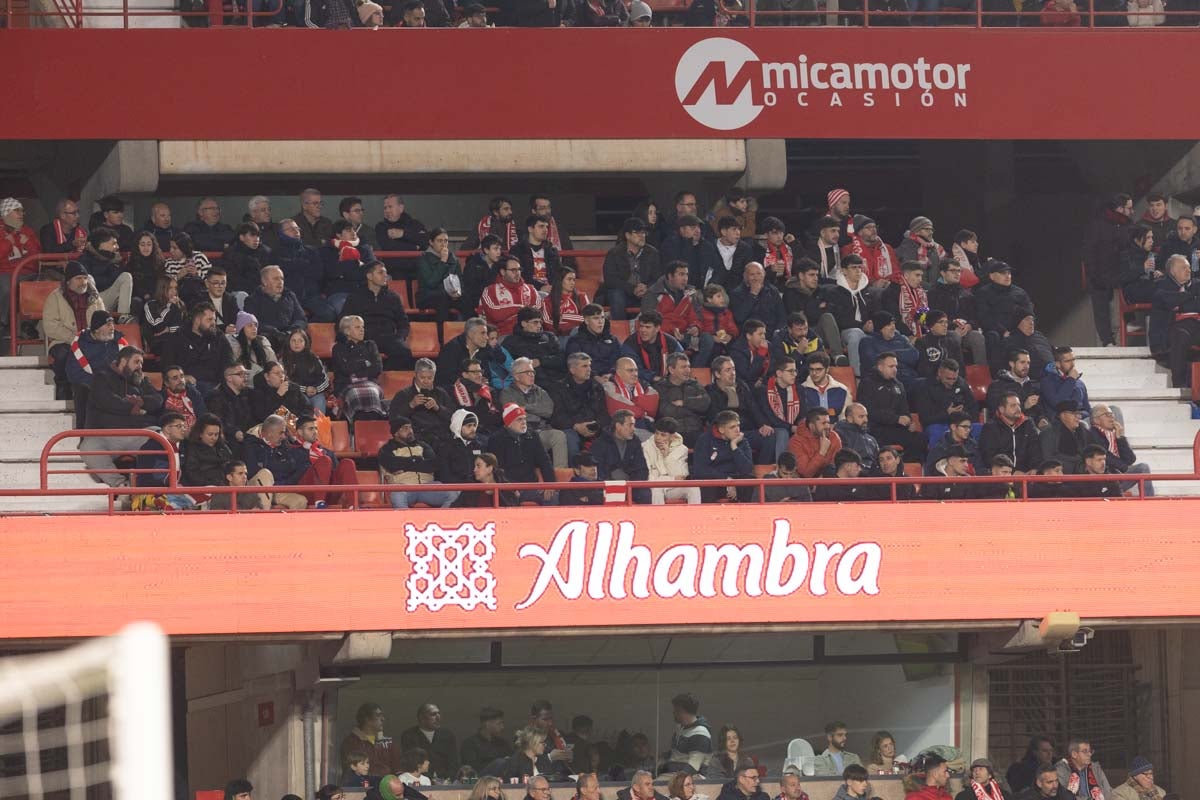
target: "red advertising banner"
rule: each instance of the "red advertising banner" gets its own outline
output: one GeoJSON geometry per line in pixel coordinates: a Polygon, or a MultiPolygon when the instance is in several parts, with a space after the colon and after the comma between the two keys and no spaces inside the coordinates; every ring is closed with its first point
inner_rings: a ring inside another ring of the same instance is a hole
{"type": "Polygon", "coordinates": [[[184,140],[475,139],[529,139],[668,138],[1191,139],[1200,129],[1200,105],[1180,102],[1164,114],[1162,92],[1149,91],[1138,69],[1112,69],[1114,52],[1127,64],[1153,64],[1190,43],[1186,30],[1000,30],[951,28],[888,29],[786,27],[751,29],[698,29],[268,30],[0,30],[0,43],[22,111],[4,120],[0,139],[180,139],[184,140]],[[138,75],[138,91],[63,91],[63,71],[49,66],[65,56],[73,64],[103,64],[107,75],[138,75]],[[347,78],[364,90],[352,113],[333,113],[330,102],[344,94],[347,78]],[[531,96],[548,99],[533,113],[513,113],[529,105],[531,96]],[[203,70],[179,53],[204,52],[203,70]],[[305,67],[294,62],[301,51],[314,61],[305,67]]]}
{"type": "Polygon", "coordinates": [[[1194,520],[1200,511],[1200,499],[1146,502],[815,504],[799,506],[635,507],[238,515],[0,519],[5,555],[0,571],[0,638],[88,636],[112,632],[128,620],[152,619],[172,634],[288,633],[359,630],[477,630],[664,625],[918,621],[956,622],[1039,618],[1052,611],[1075,611],[1085,618],[1200,617],[1195,577],[1200,567],[1194,520]]]}

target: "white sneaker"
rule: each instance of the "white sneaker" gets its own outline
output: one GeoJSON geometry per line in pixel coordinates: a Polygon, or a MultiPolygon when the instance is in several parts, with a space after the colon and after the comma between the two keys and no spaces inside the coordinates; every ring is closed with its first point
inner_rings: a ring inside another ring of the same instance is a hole
{"type": "Polygon", "coordinates": [[[1142,326],[1134,322],[1128,322],[1125,326],[1125,331],[1128,333],[1141,333],[1143,330],[1142,326]]]}
{"type": "Polygon", "coordinates": [[[1116,347],[1116,345],[1113,341],[1109,343],[1105,344],[1104,347],[1116,347]]]}

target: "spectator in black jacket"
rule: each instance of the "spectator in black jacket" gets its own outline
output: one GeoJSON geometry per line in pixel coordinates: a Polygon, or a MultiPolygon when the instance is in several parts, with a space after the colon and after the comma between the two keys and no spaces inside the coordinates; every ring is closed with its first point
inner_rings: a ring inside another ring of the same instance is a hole
{"type": "MultiPolygon", "coordinates": [[[[1124,474],[1147,474],[1151,471],[1148,465],[1136,460],[1136,456],[1126,439],[1123,425],[1116,419],[1112,409],[1106,404],[1098,403],[1093,405],[1088,432],[1090,442],[1105,448],[1107,455],[1107,464],[1110,470],[1124,474]]],[[[1126,491],[1137,488],[1137,483],[1133,481],[1123,481],[1121,488],[1126,491]]],[[[1146,496],[1154,496],[1153,483],[1145,482],[1146,496]]]]}
{"type": "Polygon", "coordinates": [[[841,266],[841,248],[839,243],[841,235],[841,222],[836,218],[828,215],[821,218],[815,227],[816,237],[804,248],[804,255],[816,263],[820,270],[820,276],[823,283],[833,283],[841,266]]]}
{"type": "Polygon", "coordinates": [[[946,457],[949,447],[963,447],[976,474],[986,474],[978,443],[971,436],[975,419],[962,412],[952,412],[949,417],[947,432],[930,448],[925,465],[925,475],[936,475],[936,464],[946,457]]]}
{"type": "Polygon", "coordinates": [[[235,240],[235,230],[221,221],[221,208],[216,199],[211,197],[203,197],[196,206],[196,218],[184,225],[183,231],[190,235],[197,251],[223,253],[235,240]]]}
{"type": "Polygon", "coordinates": [[[303,241],[300,227],[295,219],[286,219],[278,225],[279,243],[273,252],[275,264],[281,269],[287,285],[313,322],[333,322],[337,316],[335,307],[320,294],[324,280],[324,264],[316,246],[311,246],[303,241]]]}
{"type": "MultiPolygon", "coordinates": [[[[115,363],[100,366],[93,378],[88,396],[87,428],[96,429],[129,429],[149,427],[156,424],[162,405],[162,398],[142,372],[143,352],[134,346],[127,346],[118,351],[115,363]]],[[[100,436],[81,439],[80,448],[85,451],[119,450],[136,451],[144,441],[144,437],[114,436],[100,436]]],[[[86,455],[81,457],[89,470],[111,470],[94,476],[111,487],[128,486],[129,481],[126,475],[115,471],[113,456],[86,455]]]]}
{"type": "Polygon", "coordinates": [[[360,316],[344,316],[339,322],[339,337],[332,350],[335,394],[340,397],[344,405],[344,413],[351,425],[357,419],[383,419],[386,415],[383,408],[383,391],[376,382],[382,370],[382,360],[374,342],[365,339],[365,326],[360,316]]]}
{"type": "Polygon", "coordinates": [[[1013,393],[1008,393],[1001,396],[997,412],[983,427],[979,440],[982,460],[988,465],[999,454],[1007,455],[1013,462],[1018,474],[1027,474],[1036,468],[1043,460],[1036,424],[1023,413],[1020,395],[1013,393]]]}
{"type": "Polygon", "coordinates": [[[413,384],[394,395],[387,415],[393,420],[402,417],[409,418],[419,439],[429,442],[434,448],[438,448],[451,437],[449,424],[456,407],[445,390],[436,385],[437,366],[430,359],[422,358],[415,363],[413,384]]]}
{"type": "Polygon", "coordinates": [[[603,265],[603,281],[600,293],[604,296],[596,298],[597,303],[609,302],[613,320],[626,320],[629,306],[638,306],[649,286],[661,277],[660,253],[657,249],[646,244],[647,224],[638,218],[629,218],[623,224],[620,242],[607,252],[603,265]]]}
{"type": "Polygon", "coordinates": [[[551,427],[565,432],[569,459],[573,459],[581,450],[586,442],[595,438],[600,432],[600,423],[605,403],[604,392],[599,382],[592,378],[592,358],[585,353],[577,352],[567,356],[567,375],[565,379],[545,387],[553,399],[554,411],[550,421],[551,427]]]}
{"type": "Polygon", "coordinates": [[[1033,304],[1026,292],[1012,283],[1012,268],[1005,262],[992,259],[985,264],[988,274],[988,281],[973,290],[980,324],[986,340],[989,363],[995,368],[1002,364],[1007,355],[1003,341],[1011,332],[1011,326],[1019,311],[1033,312],[1033,304]]]}
{"type": "Polygon", "coordinates": [[[532,360],[536,370],[537,383],[546,384],[563,379],[566,374],[566,362],[556,336],[545,331],[542,324],[541,310],[537,308],[522,307],[517,314],[517,326],[512,334],[504,340],[504,347],[511,355],[514,360],[524,357],[532,360]]]}
{"type": "Polygon", "coordinates": [[[568,356],[575,353],[587,354],[591,359],[592,374],[598,378],[611,376],[615,368],[616,361],[621,355],[623,346],[619,339],[612,334],[602,306],[593,302],[582,309],[584,321],[568,339],[564,349],[568,356]]]}
{"type": "MultiPolygon", "coordinates": [[[[543,482],[551,483],[555,482],[555,474],[544,447],[536,436],[528,432],[525,411],[513,402],[503,408],[504,430],[489,439],[487,451],[495,455],[509,482],[520,483],[537,483],[539,473],[543,482]]],[[[553,504],[554,498],[552,489],[541,493],[534,491],[524,490],[519,492],[520,500],[544,504],[553,504]]]]}
{"type": "Polygon", "coordinates": [[[741,327],[741,335],[730,344],[728,352],[736,368],[738,377],[746,381],[748,385],[755,387],[767,378],[770,358],[768,339],[768,332],[764,323],[756,319],[749,319],[741,327]]]}
{"type": "MultiPolygon", "coordinates": [[[[1119,475],[1120,473],[1107,463],[1107,450],[1100,445],[1090,444],[1085,446],[1081,452],[1081,474],[1090,476],[1103,475],[1119,475]]],[[[1121,497],[1123,493],[1120,484],[1115,481],[1094,481],[1072,483],[1071,487],[1073,496],[1084,498],[1108,498],[1121,497]]]]}
{"type": "Polygon", "coordinates": [[[1030,353],[1022,349],[1009,350],[1008,369],[1002,369],[989,385],[985,401],[987,417],[991,418],[997,411],[1004,394],[1013,393],[1018,395],[1023,412],[1033,418],[1039,427],[1043,427],[1049,422],[1040,414],[1040,385],[1032,377],[1030,353]]]}
{"type": "Polygon", "coordinates": [[[437,472],[438,479],[444,484],[455,484],[474,482],[474,460],[484,449],[478,437],[478,416],[471,411],[460,408],[453,413],[449,427],[451,436],[438,452],[439,460],[437,472]]]}
{"type": "MultiPolygon", "coordinates": [[[[823,502],[849,502],[879,499],[877,488],[858,484],[827,485],[823,482],[817,484],[814,494],[814,499],[823,502]]],[[[843,447],[834,458],[834,478],[856,480],[862,475],[862,460],[858,453],[851,449],[843,447]]]]}
{"type": "Polygon", "coordinates": [[[510,250],[510,254],[520,260],[522,268],[522,278],[539,290],[550,286],[563,266],[557,249],[549,241],[549,225],[546,219],[532,214],[525,219],[526,237],[510,250]]]}
{"type": "MultiPolygon", "coordinates": [[[[286,421],[281,417],[272,414],[263,422],[258,436],[246,435],[244,447],[246,464],[251,484],[265,485],[259,472],[264,469],[272,475],[270,485],[290,487],[297,485],[301,477],[311,468],[307,449],[290,446],[286,441],[286,421]]],[[[276,492],[273,496],[274,503],[290,510],[300,510],[307,507],[308,501],[303,495],[292,492],[276,492]]]]}
{"type": "MultiPolygon", "coordinates": [[[[654,385],[660,397],[657,419],[673,419],[686,445],[690,447],[704,428],[711,399],[704,387],[691,377],[691,365],[686,353],[672,353],[667,358],[667,373],[655,381],[654,385]]],[[[788,360],[793,368],[792,378],[794,382],[794,363],[788,360]]]]}
{"type": "Polygon", "coordinates": [[[715,283],[723,286],[732,293],[736,288],[742,285],[746,266],[752,262],[752,250],[748,242],[742,240],[742,227],[740,222],[732,216],[724,216],[717,221],[719,236],[714,243],[719,259],[719,267],[710,274],[706,274],[704,284],[692,284],[697,286],[715,283]]]}
{"type": "MultiPolygon", "coordinates": [[[[631,411],[619,410],[613,413],[611,427],[601,432],[592,445],[590,452],[595,460],[600,480],[643,481],[648,480],[648,468],[640,442],[635,433],[635,418],[631,411]]],[[[634,489],[633,494],[634,503],[647,504],[651,501],[649,489],[634,489]]]]}
{"type": "Polygon", "coordinates": [[[1011,333],[1002,344],[1009,354],[1017,348],[1029,352],[1031,374],[1040,375],[1044,373],[1046,366],[1054,361],[1054,348],[1047,338],[1036,326],[1036,318],[1031,310],[1024,309],[1017,311],[1011,333]]]}
{"type": "MultiPolygon", "coordinates": [[[[961,283],[963,268],[959,262],[951,257],[940,261],[938,279],[928,293],[929,307],[946,313],[949,319],[949,334],[970,357],[970,364],[987,364],[987,357],[985,339],[979,328],[974,298],[970,290],[963,287],[961,283]]],[[[965,254],[975,255],[969,250],[963,250],[965,254]]],[[[971,232],[963,231],[960,236],[971,232]]],[[[978,241],[974,238],[967,241],[978,241]]]]}
{"type": "Polygon", "coordinates": [[[199,297],[200,301],[209,303],[213,306],[216,316],[216,326],[222,333],[236,335],[236,321],[239,310],[237,301],[233,294],[228,291],[228,277],[227,272],[221,265],[214,265],[208,272],[204,280],[204,293],[199,297]]]}
{"type": "Polygon", "coordinates": [[[1133,213],[1133,203],[1129,194],[1119,193],[1109,197],[1089,225],[1084,237],[1083,254],[1097,335],[1102,346],[1112,345],[1114,341],[1110,308],[1114,290],[1119,288],[1123,261],[1122,255],[1129,245],[1128,232],[1133,213]]]}
{"type": "Polygon", "coordinates": [[[202,301],[190,310],[190,324],[182,328],[168,338],[163,356],[164,363],[177,365],[183,369],[190,383],[195,384],[202,394],[207,394],[221,382],[224,367],[232,361],[232,353],[227,338],[216,328],[216,314],[211,304],[202,301]]]}
{"type": "Polygon", "coordinates": [[[1196,264],[1200,267],[1200,239],[1197,235],[1197,226],[1195,218],[1189,215],[1182,215],[1175,223],[1175,229],[1162,244],[1158,254],[1157,263],[1161,265],[1160,269],[1164,269],[1168,258],[1173,255],[1181,255],[1191,264],[1196,264]]]}
{"type": "Polygon", "coordinates": [[[1079,404],[1074,400],[1063,400],[1055,406],[1056,417],[1040,435],[1040,442],[1043,460],[1055,460],[1062,463],[1066,472],[1073,474],[1083,472],[1083,449],[1089,445],[1088,428],[1081,423],[1079,404]]]}
{"type": "MultiPolygon", "coordinates": [[[[404,201],[398,194],[388,194],[383,201],[383,219],[375,225],[374,232],[379,249],[385,251],[423,252],[429,246],[429,235],[425,225],[407,213],[404,201]]],[[[396,259],[396,264],[413,264],[413,261],[396,259]]]]}
{"type": "MultiPolygon", "coordinates": [[[[585,505],[596,506],[605,504],[605,495],[603,489],[572,488],[559,490],[558,501],[560,506],[574,506],[585,505]]],[[[594,483],[599,481],[599,468],[595,457],[589,452],[583,452],[572,457],[571,464],[574,473],[568,483],[594,483]]]]}
{"type": "Polygon", "coordinates": [[[778,330],[786,327],[786,314],[782,296],[775,286],[766,282],[764,267],[756,262],[751,262],[744,267],[744,282],[730,292],[730,309],[739,328],[749,319],[757,319],[765,324],[768,339],[778,330]]]}
{"type": "Polygon", "coordinates": [[[225,439],[236,454],[241,453],[246,431],[264,418],[256,419],[250,402],[250,392],[246,390],[247,369],[240,364],[232,364],[224,368],[222,383],[205,397],[206,409],[221,420],[225,439]]]}
{"type": "Polygon", "coordinates": [[[737,412],[740,417],[742,431],[760,463],[772,463],[769,458],[771,449],[767,444],[774,444],[774,428],[763,419],[753,396],[753,391],[747,382],[741,378],[733,359],[727,355],[715,358],[711,368],[714,382],[706,388],[711,400],[708,412],[708,420],[713,421],[721,411],[730,410],[737,412]]]}
{"type": "Polygon", "coordinates": [[[446,390],[456,411],[462,409],[472,412],[476,418],[480,434],[485,438],[500,430],[502,423],[499,408],[498,393],[487,383],[485,369],[478,359],[466,359],[460,366],[458,379],[446,390]]]}
{"type": "Polygon", "coordinates": [[[926,455],[926,441],[924,436],[915,429],[904,387],[897,378],[898,362],[894,353],[886,351],[877,355],[874,368],[865,374],[858,385],[856,399],[867,408],[870,421],[870,432],[878,441],[881,446],[897,445],[904,449],[904,461],[923,463],[926,455]]]}
{"type": "Polygon", "coordinates": [[[388,370],[407,370],[413,366],[413,355],[407,344],[410,327],[410,322],[400,297],[388,287],[389,275],[384,264],[375,260],[366,266],[366,285],[349,293],[342,309],[342,315],[355,315],[363,318],[366,338],[375,342],[378,349],[387,359],[388,370]]]}
{"type": "Polygon", "coordinates": [[[1141,223],[1132,227],[1130,234],[1131,239],[1128,247],[1122,255],[1121,291],[1127,304],[1141,304],[1150,303],[1153,299],[1155,283],[1164,275],[1157,267],[1161,262],[1156,261],[1155,251],[1157,242],[1154,231],[1141,223]]]}
{"type": "Polygon", "coordinates": [[[232,450],[224,438],[222,421],[214,414],[206,413],[197,417],[188,434],[187,453],[188,457],[184,460],[181,479],[181,483],[186,486],[225,485],[225,464],[233,459],[232,450]]]}
{"type": "Polygon", "coordinates": [[[257,224],[252,222],[245,222],[240,224],[236,230],[236,239],[226,251],[220,262],[228,274],[229,282],[228,291],[247,295],[259,285],[261,269],[271,263],[273,254],[271,250],[262,240],[261,230],[257,224]]]}
{"type": "Polygon", "coordinates": [[[726,269],[721,256],[713,242],[705,238],[702,231],[707,230],[711,233],[711,229],[706,226],[695,215],[685,215],[677,218],[675,232],[665,238],[662,244],[662,258],[666,264],[679,259],[689,264],[689,285],[702,288],[712,282],[722,283],[719,278],[726,269]]]}
{"type": "Polygon", "coordinates": [[[936,370],[936,380],[927,380],[914,391],[913,404],[924,427],[934,424],[948,424],[951,414],[955,412],[966,413],[971,420],[979,419],[979,407],[968,384],[961,375],[958,362],[952,359],[944,359],[936,370]]]}
{"type": "Polygon", "coordinates": [[[1149,335],[1150,350],[1160,358],[1166,353],[1172,376],[1172,384],[1177,387],[1191,386],[1191,348],[1200,342],[1200,321],[1195,318],[1176,319],[1176,315],[1200,313],[1200,283],[1193,279],[1189,264],[1183,256],[1170,256],[1166,265],[1167,274],[1157,285],[1151,313],[1149,335]]]}
{"type": "Polygon", "coordinates": [[[364,219],[365,214],[362,197],[350,196],[342,199],[339,203],[338,209],[340,217],[351,224],[351,238],[356,238],[361,242],[374,250],[378,249],[378,242],[373,229],[365,224],[364,219]]]}
{"type": "Polygon", "coordinates": [[[932,309],[925,313],[924,327],[926,331],[924,335],[914,341],[914,346],[918,352],[917,372],[919,376],[927,381],[935,380],[939,366],[948,358],[962,365],[962,352],[958,343],[949,333],[949,320],[944,312],[932,309]]]}
{"type": "Polygon", "coordinates": [[[285,288],[283,271],[279,266],[269,265],[260,271],[260,286],[246,300],[242,309],[259,320],[259,332],[268,338],[277,352],[283,351],[291,331],[298,328],[307,330],[308,322],[300,301],[293,292],[285,288]]]}
{"type": "Polygon", "coordinates": [[[497,236],[489,234],[482,239],[478,251],[467,258],[462,268],[461,279],[463,297],[461,307],[475,311],[480,307],[484,292],[496,279],[502,267],[500,263],[503,257],[501,241],[497,236]]]}
{"type": "Polygon", "coordinates": [[[80,224],[80,214],[77,203],[72,200],[64,198],[56,202],[55,217],[38,231],[42,254],[80,253],[87,243],[87,232],[85,227],[80,224]]]}
{"type": "MultiPolygon", "coordinates": [[[[135,468],[160,471],[135,474],[134,485],[141,487],[151,487],[166,489],[170,482],[170,464],[168,454],[160,443],[152,439],[147,439],[139,449],[139,453],[136,457],[135,468]]],[[[182,447],[188,432],[188,424],[183,415],[175,412],[165,412],[160,418],[161,433],[168,440],[176,454],[175,467],[177,482],[179,481],[181,464],[184,457],[182,447]]],[[[181,493],[169,495],[166,499],[171,509],[176,510],[195,507],[195,500],[181,493]]]]}
{"type": "Polygon", "coordinates": [[[257,422],[264,420],[268,415],[279,413],[281,408],[296,418],[311,416],[313,412],[312,404],[301,388],[290,381],[282,364],[272,361],[264,365],[263,371],[256,378],[254,387],[250,393],[250,401],[253,418],[257,422]]]}
{"type": "Polygon", "coordinates": [[[662,331],[663,317],[658,311],[652,310],[640,313],[637,318],[636,331],[627,338],[623,345],[622,354],[634,360],[638,367],[639,379],[648,384],[652,384],[657,378],[666,375],[667,359],[670,354],[683,352],[682,344],[672,336],[662,331]]]}

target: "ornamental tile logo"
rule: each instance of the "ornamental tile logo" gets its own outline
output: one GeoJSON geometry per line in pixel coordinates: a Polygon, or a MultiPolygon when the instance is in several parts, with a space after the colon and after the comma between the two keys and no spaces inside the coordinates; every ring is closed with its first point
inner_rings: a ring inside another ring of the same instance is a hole
{"type": "Polygon", "coordinates": [[[751,124],[766,108],[803,109],[818,106],[833,108],[859,107],[866,109],[932,108],[943,103],[957,109],[968,107],[967,83],[972,64],[964,63],[929,62],[922,56],[911,62],[854,62],[826,61],[801,53],[785,61],[764,61],[746,45],[730,38],[714,37],[701,40],[687,49],[679,59],[674,76],[677,97],[686,112],[699,123],[713,130],[733,131],[751,124]]]}
{"type": "Polygon", "coordinates": [[[480,606],[496,611],[496,578],[491,571],[491,561],[496,551],[494,540],[496,530],[495,523],[488,523],[481,529],[469,523],[448,529],[432,523],[420,529],[409,523],[405,525],[406,548],[405,554],[412,565],[412,572],[406,581],[408,611],[412,612],[422,608],[436,612],[447,606],[455,606],[469,612],[480,606]]]}

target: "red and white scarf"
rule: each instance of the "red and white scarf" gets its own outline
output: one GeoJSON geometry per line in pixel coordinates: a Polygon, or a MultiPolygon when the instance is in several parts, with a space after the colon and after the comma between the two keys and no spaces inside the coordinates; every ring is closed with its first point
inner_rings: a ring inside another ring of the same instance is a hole
{"type": "Polygon", "coordinates": [[[945,254],[944,248],[935,241],[927,241],[912,233],[908,233],[905,237],[917,244],[918,254],[918,260],[928,269],[938,265],[945,254]]]}
{"type": "Polygon", "coordinates": [[[777,380],[774,376],[767,380],[767,393],[768,401],[773,413],[790,424],[795,424],[801,410],[801,404],[799,392],[795,388],[783,389],[777,386],[777,380]],[[786,408],[781,397],[781,392],[786,392],[788,396],[786,408]]]}
{"type": "MultiPolygon", "coordinates": [[[[65,244],[68,240],[68,235],[64,228],[61,220],[56,218],[52,223],[56,244],[60,245],[65,244]]],[[[70,239],[76,243],[87,238],[86,234],[83,230],[81,225],[77,225],[70,235],[70,239]]]]}
{"type": "MultiPolygon", "coordinates": [[[[1088,786],[1088,793],[1092,800],[1104,800],[1103,793],[1099,785],[1092,766],[1088,764],[1083,771],[1085,772],[1088,786]]],[[[1071,767],[1071,775],[1068,782],[1067,789],[1072,795],[1077,796],[1081,783],[1081,779],[1080,772],[1071,767]]]]}
{"type": "Polygon", "coordinates": [[[781,263],[785,269],[783,275],[785,279],[792,277],[793,257],[793,253],[791,247],[786,243],[781,243],[777,248],[769,243],[764,244],[765,254],[763,260],[763,266],[770,272],[773,266],[781,263]]]}
{"type": "MultiPolygon", "coordinates": [[[[83,331],[75,336],[70,345],[70,350],[78,363],[85,373],[92,374],[93,370],[91,365],[80,345],[80,341],[83,331]]],[[[129,345],[124,336],[118,336],[117,341],[118,348],[123,348],[129,345]]]]}
{"type": "Polygon", "coordinates": [[[654,369],[657,374],[661,375],[665,375],[667,370],[667,359],[668,351],[665,334],[659,332],[658,339],[660,350],[660,365],[656,368],[651,362],[651,355],[646,345],[639,336],[637,340],[639,351],[639,357],[642,364],[646,369],[654,369]]]}
{"type": "Polygon", "coordinates": [[[186,391],[175,393],[168,390],[164,394],[164,410],[171,412],[178,413],[184,416],[189,429],[195,424],[196,416],[192,402],[186,391]]]}
{"type": "Polygon", "coordinates": [[[646,392],[639,381],[632,384],[625,384],[619,377],[613,376],[613,382],[615,390],[618,395],[631,403],[635,402],[635,399],[646,392]]]}
{"type": "Polygon", "coordinates": [[[503,252],[507,252],[518,243],[517,231],[515,221],[511,220],[504,224],[504,232],[493,231],[493,222],[499,222],[498,218],[490,214],[484,216],[477,225],[477,238],[482,242],[483,238],[494,233],[501,239],[503,252]]]}
{"type": "Polygon", "coordinates": [[[1107,448],[1113,455],[1118,456],[1120,455],[1117,440],[1118,438],[1115,430],[1105,430],[1101,429],[1107,441],[1107,448]]]}
{"type": "MultiPolygon", "coordinates": [[[[467,388],[463,381],[460,379],[453,384],[453,388],[455,399],[460,406],[467,409],[473,408],[475,401],[471,394],[471,390],[467,388]]],[[[478,395],[486,400],[488,409],[493,412],[497,411],[493,399],[491,388],[485,384],[481,384],[478,390],[478,395]]]]}
{"type": "Polygon", "coordinates": [[[309,442],[303,442],[302,447],[307,450],[310,463],[315,463],[323,459],[330,459],[329,454],[324,451],[319,442],[307,443],[309,442]]]}
{"type": "Polygon", "coordinates": [[[903,282],[900,285],[899,310],[902,321],[913,331],[917,332],[917,314],[919,309],[928,307],[927,293],[921,286],[914,288],[903,282]]]}
{"type": "MultiPolygon", "coordinates": [[[[554,216],[546,217],[549,229],[548,240],[553,247],[558,251],[562,251],[561,237],[554,216]]],[[[598,2],[591,2],[590,4],[599,17],[604,17],[606,14],[602,4],[598,2]]]]}
{"type": "Polygon", "coordinates": [[[1005,800],[1002,790],[998,783],[995,779],[990,779],[985,785],[972,780],[970,784],[971,788],[974,793],[977,800],[1005,800]]]}

